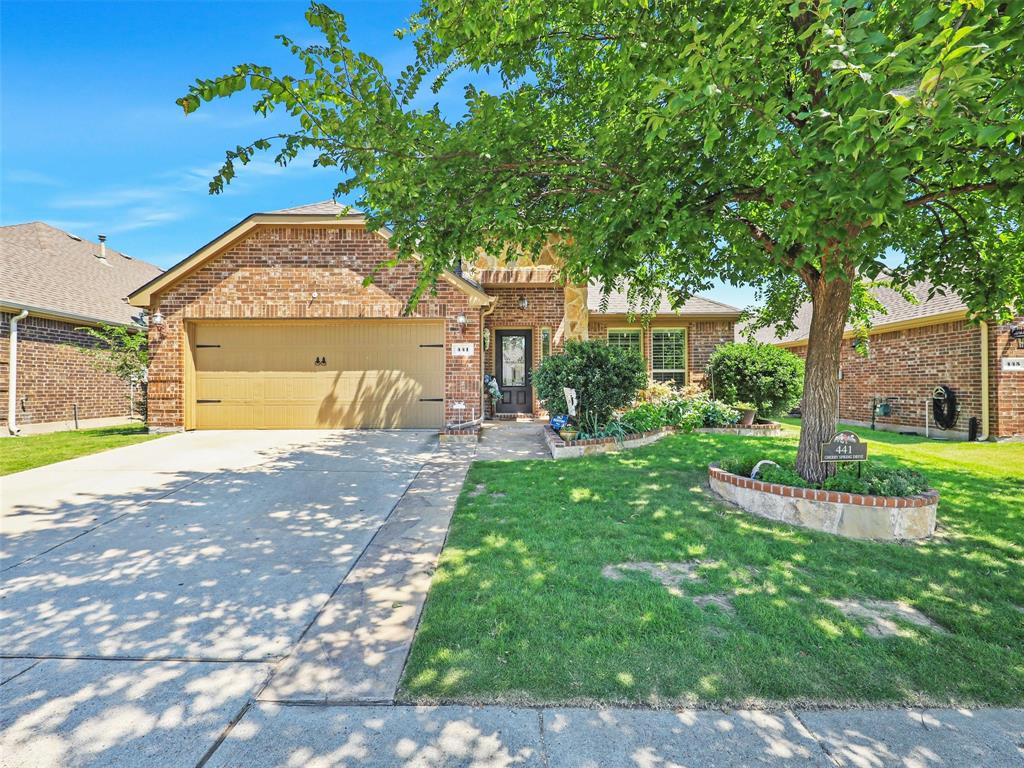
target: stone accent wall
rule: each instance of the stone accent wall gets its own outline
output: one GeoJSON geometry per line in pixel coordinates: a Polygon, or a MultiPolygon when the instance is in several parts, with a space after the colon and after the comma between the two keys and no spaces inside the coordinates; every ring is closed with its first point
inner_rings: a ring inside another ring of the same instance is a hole
{"type": "MultiPolygon", "coordinates": [[[[488,273],[504,272],[521,275],[526,272],[536,269],[547,275],[555,273],[562,265],[561,261],[556,255],[552,246],[554,240],[534,254],[519,252],[511,258],[507,250],[497,254],[489,253],[481,248],[477,249],[472,259],[464,265],[465,274],[475,277],[479,274],[488,273]]],[[[527,277],[527,282],[532,281],[527,277]]]]}
{"type": "MultiPolygon", "coordinates": [[[[496,348],[494,342],[496,329],[528,329],[533,331],[532,365],[534,370],[541,361],[541,328],[550,328],[552,332],[552,354],[560,351],[568,337],[566,324],[563,287],[556,285],[537,286],[533,285],[508,286],[501,285],[484,285],[486,293],[496,300],[492,310],[484,319],[489,345],[484,357],[484,371],[494,376],[496,348]],[[528,307],[522,310],[518,304],[521,298],[527,298],[528,307]]],[[[533,402],[534,415],[540,415],[542,411],[534,392],[533,402]]]]}
{"type": "Polygon", "coordinates": [[[651,373],[651,328],[685,328],[687,332],[688,357],[687,368],[687,384],[704,382],[704,371],[711,354],[716,347],[735,340],[735,321],[715,320],[702,321],[698,320],[688,321],[684,318],[663,319],[659,318],[653,319],[648,327],[639,322],[630,323],[628,319],[591,315],[589,322],[589,338],[606,340],[609,329],[630,328],[639,328],[642,332],[642,342],[644,358],[648,365],[648,373],[651,373]]]}
{"type": "Polygon", "coordinates": [[[565,332],[566,338],[571,339],[585,340],[589,338],[589,324],[588,291],[587,287],[568,283],[563,287],[564,298],[565,332]]]}
{"type": "MultiPolygon", "coordinates": [[[[130,417],[130,387],[113,375],[97,370],[93,366],[90,358],[78,348],[95,346],[94,340],[74,323],[30,316],[18,322],[18,341],[17,424],[24,426],[73,420],[76,404],[79,420],[105,418],[130,417]]],[[[6,435],[9,373],[10,313],[0,313],[0,423],[6,435]]]]}
{"type": "MultiPolygon", "coordinates": [[[[926,400],[937,385],[948,385],[956,394],[960,410],[959,420],[953,429],[945,432],[930,424],[935,433],[965,438],[971,417],[981,417],[980,327],[962,320],[908,329],[874,333],[870,337],[868,357],[859,356],[850,340],[844,340],[841,359],[842,379],[840,383],[840,420],[868,425],[871,420],[871,402],[873,397],[885,398],[892,403],[892,416],[876,418],[876,424],[883,429],[924,431],[926,400]]],[[[1009,337],[1009,326],[990,326],[990,418],[989,431],[993,437],[1024,435],[1024,373],[1001,373],[1001,357],[1024,354],[1009,337]]],[[[806,358],[806,344],[790,350],[806,358]]]]}
{"type": "MultiPolygon", "coordinates": [[[[150,424],[157,427],[182,427],[184,420],[184,351],[186,347],[186,321],[209,319],[339,319],[404,317],[406,304],[420,275],[417,263],[411,261],[377,272],[374,285],[363,287],[363,278],[395,255],[381,235],[352,227],[285,225],[260,227],[155,298],[153,309],[162,312],[166,322],[150,329],[150,373],[149,384],[150,424]]],[[[445,384],[445,423],[466,420],[474,407],[479,414],[481,399],[481,310],[471,307],[468,295],[441,279],[433,292],[427,292],[409,317],[445,319],[446,359],[445,384]],[[449,353],[451,343],[474,342],[473,356],[455,358],[449,353]],[[454,319],[461,313],[467,317],[467,328],[461,330],[454,319]],[[466,404],[465,412],[451,406],[460,401],[466,404]]]]}

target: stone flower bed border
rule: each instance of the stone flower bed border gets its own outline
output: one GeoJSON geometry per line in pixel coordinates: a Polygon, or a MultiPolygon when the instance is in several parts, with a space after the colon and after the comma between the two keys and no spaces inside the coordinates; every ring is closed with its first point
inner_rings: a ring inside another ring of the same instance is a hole
{"type": "MultiPolygon", "coordinates": [[[[549,424],[544,426],[544,437],[553,459],[577,458],[582,456],[605,453],[645,446],[677,431],[674,427],[665,427],[646,432],[627,435],[620,441],[612,437],[577,440],[566,442],[553,429],[549,424]]],[[[764,422],[747,427],[701,428],[694,431],[699,433],[720,434],[731,434],[745,436],[778,436],[782,434],[782,425],[776,422],[764,422]]]]}
{"type": "Polygon", "coordinates": [[[712,464],[709,468],[709,484],[715,493],[749,513],[785,523],[857,539],[908,540],[928,538],[934,533],[939,493],[933,490],[919,495],[902,497],[867,495],[781,485],[732,474],[712,464]]]}

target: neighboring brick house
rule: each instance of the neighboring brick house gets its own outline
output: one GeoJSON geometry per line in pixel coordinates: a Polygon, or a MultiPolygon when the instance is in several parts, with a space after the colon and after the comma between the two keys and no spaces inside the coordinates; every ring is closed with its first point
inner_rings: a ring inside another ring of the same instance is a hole
{"type": "Polygon", "coordinates": [[[141,311],[126,304],[127,292],[161,272],[156,266],[131,258],[102,244],[87,241],[41,222],[0,227],[0,398],[2,402],[1,429],[5,435],[14,430],[26,433],[76,427],[95,426],[126,421],[131,415],[132,392],[129,386],[113,375],[98,370],[80,348],[94,346],[95,340],[81,328],[105,324],[141,327],[141,311]],[[17,335],[15,387],[11,387],[12,349],[12,320],[17,335]]]}
{"type": "MultiPolygon", "coordinates": [[[[971,419],[975,419],[978,438],[1012,439],[1024,437],[1024,343],[1013,336],[1024,335],[1024,316],[1004,325],[968,322],[966,306],[954,294],[928,296],[931,286],[922,282],[911,289],[917,303],[910,302],[891,289],[879,288],[873,292],[888,312],[873,316],[866,357],[855,350],[853,329],[847,328],[842,351],[839,408],[840,421],[856,425],[871,426],[873,413],[876,429],[922,433],[927,429],[931,436],[965,439],[971,435],[971,419]],[[931,401],[936,388],[944,386],[954,391],[959,412],[956,422],[949,430],[935,424],[931,401]]],[[[771,328],[758,332],[756,339],[783,347],[805,357],[811,313],[807,305],[796,314],[796,330],[779,339],[771,328]]]]}
{"type": "Polygon", "coordinates": [[[388,267],[393,256],[387,231],[367,231],[362,216],[330,201],[263,214],[254,214],[130,295],[132,305],[150,310],[149,417],[153,429],[332,427],[389,427],[436,428],[448,433],[472,432],[489,405],[481,384],[485,372],[498,376],[505,397],[496,410],[510,416],[542,412],[528,377],[543,356],[559,350],[567,339],[595,337],[642,347],[654,377],[694,382],[714,345],[733,339],[738,309],[697,298],[675,313],[664,304],[646,327],[631,318],[623,294],[612,294],[604,308],[599,290],[562,283],[551,253],[518,260],[513,268],[483,254],[459,273],[445,273],[408,314],[406,304],[420,274],[415,260],[388,267]]]}

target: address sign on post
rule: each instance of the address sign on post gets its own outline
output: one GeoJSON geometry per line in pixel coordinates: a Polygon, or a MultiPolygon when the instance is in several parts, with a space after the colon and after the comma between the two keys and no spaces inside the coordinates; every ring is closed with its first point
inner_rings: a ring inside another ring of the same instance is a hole
{"type": "Polygon", "coordinates": [[[821,462],[830,462],[865,461],[867,457],[867,444],[860,441],[857,435],[849,431],[844,431],[835,435],[832,440],[821,445],[821,462]]]}

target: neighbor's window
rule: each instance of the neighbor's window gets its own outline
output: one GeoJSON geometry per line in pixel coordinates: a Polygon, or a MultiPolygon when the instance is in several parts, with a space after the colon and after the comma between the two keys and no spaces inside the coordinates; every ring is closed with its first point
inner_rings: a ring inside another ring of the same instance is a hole
{"type": "Polygon", "coordinates": [[[654,380],[664,382],[672,381],[679,385],[686,385],[686,333],[684,329],[654,329],[652,333],[652,375],[654,380]]]}
{"type": "Polygon", "coordinates": [[[541,358],[542,360],[551,355],[551,328],[540,328],[541,342],[541,358]]]}
{"type": "Polygon", "coordinates": [[[642,342],[642,333],[640,329],[611,329],[608,331],[607,342],[609,345],[634,350],[643,357],[642,342]]]}

